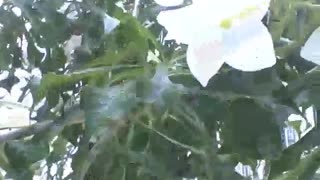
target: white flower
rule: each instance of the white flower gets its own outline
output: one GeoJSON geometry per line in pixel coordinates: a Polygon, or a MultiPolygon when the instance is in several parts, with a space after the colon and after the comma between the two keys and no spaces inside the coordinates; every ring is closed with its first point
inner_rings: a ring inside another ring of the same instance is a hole
{"type": "Polygon", "coordinates": [[[301,49],[300,53],[301,57],[302,57],[307,60],[311,61],[319,65],[320,63],[320,27],[317,27],[319,28],[315,29],[304,45],[301,49]]]}
{"type": "MultiPolygon", "coordinates": [[[[157,18],[158,22],[165,27],[168,31],[166,39],[174,39],[179,43],[188,44],[187,57],[187,62],[191,72],[202,85],[206,86],[211,77],[215,75],[225,62],[234,68],[245,71],[256,71],[273,66],[276,62],[272,38],[266,27],[262,24],[261,20],[268,10],[270,0],[193,0],[193,4],[180,9],[169,11],[165,11],[160,13],[157,18]]],[[[155,0],[158,2],[163,2],[166,0],[155,0]]],[[[164,3],[159,5],[166,5],[164,3]]]]}

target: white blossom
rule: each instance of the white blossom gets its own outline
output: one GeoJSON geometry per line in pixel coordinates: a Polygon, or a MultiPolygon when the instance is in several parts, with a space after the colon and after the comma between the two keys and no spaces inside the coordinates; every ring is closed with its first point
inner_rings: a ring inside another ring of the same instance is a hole
{"type": "Polygon", "coordinates": [[[302,57],[307,60],[311,61],[319,65],[320,63],[320,27],[319,27],[313,31],[311,35],[305,43],[303,47],[301,49],[300,53],[301,57],[302,57]]]}
{"type": "MultiPolygon", "coordinates": [[[[268,10],[270,0],[240,0],[236,1],[232,0],[194,0],[193,4],[180,9],[161,12],[157,18],[158,22],[166,28],[168,32],[166,39],[175,39],[177,43],[181,43],[188,44],[187,57],[187,62],[191,72],[198,81],[204,86],[206,86],[211,77],[216,74],[224,63],[226,63],[236,69],[244,71],[256,71],[273,66],[276,62],[276,58],[274,50],[272,38],[268,30],[263,24],[261,20],[268,10]]],[[[161,0],[162,6],[166,0],[161,0]]]]}

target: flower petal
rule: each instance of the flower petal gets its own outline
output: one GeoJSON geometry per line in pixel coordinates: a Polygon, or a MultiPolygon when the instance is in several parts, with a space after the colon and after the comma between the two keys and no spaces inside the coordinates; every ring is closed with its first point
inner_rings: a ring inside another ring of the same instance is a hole
{"type": "MultiPolygon", "coordinates": [[[[264,16],[267,12],[269,7],[270,1],[271,0],[243,0],[241,1],[233,1],[233,5],[229,5],[230,7],[228,11],[230,11],[233,13],[222,19],[219,25],[224,28],[226,29],[230,29],[231,27],[238,26],[244,24],[248,22],[256,21],[260,21],[264,16]]],[[[227,1],[231,1],[229,0],[224,0],[227,1]]]]}
{"type": "Polygon", "coordinates": [[[255,71],[259,70],[273,66],[276,62],[275,52],[274,51],[273,42],[270,34],[266,27],[259,21],[254,23],[247,24],[243,26],[236,28],[232,30],[226,35],[225,42],[231,49],[230,54],[226,55],[225,60],[226,58],[226,63],[236,69],[244,71],[255,71]]]}
{"type": "Polygon", "coordinates": [[[207,0],[195,0],[193,4],[180,9],[168,11],[164,11],[159,14],[157,18],[159,24],[163,25],[171,35],[165,39],[175,39],[179,42],[189,44],[191,36],[195,36],[195,33],[208,28],[221,28],[229,29],[235,26],[238,26],[245,23],[249,21],[260,21],[266,13],[269,6],[270,0],[244,0],[240,1],[228,0],[219,1],[207,0]]]}
{"type": "Polygon", "coordinates": [[[162,6],[175,6],[180,5],[184,3],[184,0],[155,0],[156,3],[162,6]]]}
{"type": "MultiPolygon", "coordinates": [[[[169,32],[170,36],[171,37],[166,37],[167,40],[175,39],[180,42],[185,44],[189,44],[191,36],[194,35],[195,28],[192,28],[190,24],[194,22],[199,22],[198,16],[193,16],[193,11],[191,6],[189,6],[176,10],[160,12],[157,18],[158,23],[165,27],[168,32],[169,32]]],[[[197,27],[196,23],[193,25],[197,27]]]]}
{"type": "Polygon", "coordinates": [[[215,31],[210,31],[198,33],[197,37],[193,39],[191,44],[188,46],[187,55],[187,62],[191,72],[196,79],[201,83],[201,85],[205,87],[212,76],[213,76],[217,73],[224,62],[222,58],[225,46],[223,45],[222,36],[221,32],[215,31]]]}
{"type": "Polygon", "coordinates": [[[317,29],[313,31],[313,32],[306,42],[302,48],[300,52],[300,56],[307,60],[311,61],[319,65],[320,65],[320,27],[317,28],[317,29]]]}

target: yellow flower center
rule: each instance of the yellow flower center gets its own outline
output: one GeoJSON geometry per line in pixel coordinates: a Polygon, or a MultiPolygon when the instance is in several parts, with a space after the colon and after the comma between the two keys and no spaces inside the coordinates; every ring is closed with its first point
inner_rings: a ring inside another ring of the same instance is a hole
{"type": "MultiPolygon", "coordinates": [[[[260,10],[262,10],[258,7],[260,6],[252,6],[248,7],[244,9],[239,13],[235,15],[222,20],[220,23],[220,27],[224,29],[230,29],[232,26],[232,22],[237,19],[238,20],[243,20],[249,17],[256,12],[260,10]]],[[[264,2],[263,5],[267,5],[267,2],[264,2]]]]}
{"type": "Polygon", "coordinates": [[[230,29],[232,25],[232,18],[227,18],[229,19],[223,19],[220,23],[220,27],[226,29],[230,29]]]}

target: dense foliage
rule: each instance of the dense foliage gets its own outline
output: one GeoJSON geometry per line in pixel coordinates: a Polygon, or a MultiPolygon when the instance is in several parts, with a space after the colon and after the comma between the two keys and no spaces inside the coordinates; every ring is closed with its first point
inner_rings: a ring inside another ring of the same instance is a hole
{"type": "MultiPolygon", "coordinates": [[[[288,115],[298,114],[304,117],[304,110],[311,106],[319,109],[320,101],[320,74],[316,65],[300,57],[300,49],[313,31],[320,25],[320,0],[272,0],[270,12],[263,20],[272,35],[278,59],[276,66],[255,72],[243,72],[224,65],[217,75],[211,79],[208,86],[203,88],[190,73],[185,61],[186,46],[170,41],[162,40],[167,31],[155,21],[158,12],[169,9],[160,6],[151,0],[141,0],[138,6],[131,0],[120,3],[115,0],[6,0],[0,7],[0,71],[7,74],[0,82],[0,86],[10,92],[13,86],[22,80],[27,81],[18,100],[20,103],[30,92],[33,100],[29,117],[37,123],[1,136],[0,166],[6,173],[4,178],[21,179],[31,179],[35,176],[41,174],[43,179],[60,179],[163,180],[194,178],[201,180],[227,180],[246,179],[234,171],[235,166],[240,162],[254,168],[264,159],[264,179],[292,180],[296,179],[303,180],[312,179],[320,165],[319,158],[320,131],[316,120],[315,127],[287,149],[283,144],[282,132],[285,127],[293,126],[301,136],[300,124],[309,122],[303,120],[288,122],[288,115]],[[71,59],[65,53],[65,43],[74,35],[81,35],[82,43],[74,51],[71,59]],[[119,20],[120,24],[112,32],[106,32],[105,13],[119,20]],[[33,75],[23,79],[16,76],[18,69],[33,75]],[[57,10],[68,1],[68,8],[63,12],[57,10]],[[41,77],[31,73],[36,70],[40,70],[41,77]],[[70,12],[76,13],[77,18],[70,18],[70,12]],[[66,168],[71,159],[71,171],[66,168]],[[21,14],[17,13],[17,8],[21,9],[21,14]]],[[[256,177],[258,172],[254,171],[253,176],[256,177]]]]}

